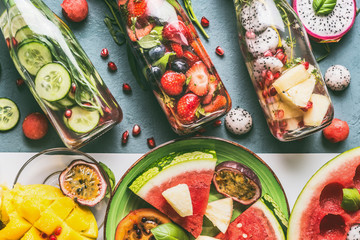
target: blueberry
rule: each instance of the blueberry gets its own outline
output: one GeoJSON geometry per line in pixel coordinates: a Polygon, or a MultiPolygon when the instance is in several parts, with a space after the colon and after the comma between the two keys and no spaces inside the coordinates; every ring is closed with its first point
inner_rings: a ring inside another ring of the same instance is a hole
{"type": "Polygon", "coordinates": [[[149,50],[149,56],[152,61],[155,61],[159,59],[163,56],[164,56],[165,52],[165,47],[162,45],[158,45],[160,46],[156,46],[149,50]]]}
{"type": "Polygon", "coordinates": [[[159,82],[162,76],[162,71],[160,67],[154,66],[152,67],[150,68],[152,69],[147,69],[147,75],[149,80],[154,83],[158,80],[159,82]]]}
{"type": "Polygon", "coordinates": [[[171,64],[171,69],[176,72],[179,72],[186,73],[189,68],[189,67],[186,61],[182,59],[178,59],[174,60],[171,64]]]}

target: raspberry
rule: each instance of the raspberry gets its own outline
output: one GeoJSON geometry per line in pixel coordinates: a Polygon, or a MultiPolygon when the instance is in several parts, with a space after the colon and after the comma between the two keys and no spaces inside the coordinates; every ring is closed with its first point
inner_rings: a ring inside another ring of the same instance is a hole
{"type": "Polygon", "coordinates": [[[80,22],[84,20],[87,17],[88,13],[88,4],[86,0],[64,0],[62,4],[61,3],[62,11],[62,12],[65,18],[71,21],[76,22],[80,22]]]}
{"type": "Polygon", "coordinates": [[[347,123],[347,122],[341,120],[336,118],[334,118],[331,124],[323,130],[323,134],[326,139],[333,143],[335,143],[343,141],[348,137],[349,133],[349,127],[347,123]]]}
{"type": "Polygon", "coordinates": [[[34,140],[38,140],[44,137],[46,134],[48,130],[48,122],[46,118],[43,114],[37,112],[29,114],[24,120],[22,126],[24,135],[28,138],[34,140]]]}

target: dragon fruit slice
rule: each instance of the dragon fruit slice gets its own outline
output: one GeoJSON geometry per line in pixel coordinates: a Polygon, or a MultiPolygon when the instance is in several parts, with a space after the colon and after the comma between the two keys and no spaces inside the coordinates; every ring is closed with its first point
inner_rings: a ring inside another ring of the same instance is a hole
{"type": "Polygon", "coordinates": [[[356,15],[356,4],[355,0],[337,0],[335,7],[331,13],[327,15],[317,15],[314,10],[312,5],[313,1],[311,0],[293,0],[293,8],[297,13],[305,28],[307,32],[315,41],[322,42],[336,42],[340,41],[341,37],[347,33],[350,30],[354,23],[356,15]]]}
{"type": "Polygon", "coordinates": [[[269,50],[273,52],[275,52],[275,50],[279,43],[279,39],[278,34],[275,30],[270,27],[265,30],[265,31],[254,38],[250,38],[246,37],[246,42],[249,52],[251,52],[255,58],[269,50]]]}
{"type": "Polygon", "coordinates": [[[262,78],[261,73],[262,75],[263,70],[269,70],[272,72],[281,72],[283,65],[283,64],[278,58],[274,57],[264,57],[257,59],[254,63],[253,67],[253,71],[254,77],[256,81],[260,81],[262,78]]]}
{"type": "Polygon", "coordinates": [[[346,240],[356,240],[360,239],[360,225],[353,225],[350,229],[348,233],[347,234],[346,240]]]}

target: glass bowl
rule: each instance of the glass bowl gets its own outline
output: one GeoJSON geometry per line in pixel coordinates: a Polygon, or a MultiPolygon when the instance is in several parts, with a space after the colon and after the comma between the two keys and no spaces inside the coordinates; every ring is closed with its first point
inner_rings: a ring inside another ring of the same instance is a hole
{"type": "Polygon", "coordinates": [[[48,149],[38,153],[29,159],[20,169],[15,179],[14,184],[18,183],[23,185],[38,184],[45,184],[57,187],[59,188],[59,184],[58,180],[60,174],[72,161],[80,159],[92,163],[96,164],[99,168],[107,184],[107,189],[108,193],[101,202],[90,208],[96,219],[99,230],[102,228],[104,222],[106,210],[109,200],[108,196],[111,196],[111,189],[108,177],[107,175],[94,158],[87,154],[79,151],[65,148],[54,148],[52,149],[48,149]]]}

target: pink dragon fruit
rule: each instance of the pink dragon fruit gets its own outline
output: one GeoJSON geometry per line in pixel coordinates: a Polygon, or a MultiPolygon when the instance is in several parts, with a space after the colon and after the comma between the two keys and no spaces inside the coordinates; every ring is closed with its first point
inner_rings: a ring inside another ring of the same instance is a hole
{"type": "Polygon", "coordinates": [[[313,1],[317,0],[293,0],[293,7],[295,11],[298,15],[304,26],[308,34],[316,41],[324,43],[325,42],[337,42],[350,30],[354,23],[356,15],[356,4],[355,0],[338,0],[334,3],[335,5],[332,11],[325,12],[326,14],[320,12],[319,9],[315,10],[313,1]]]}

